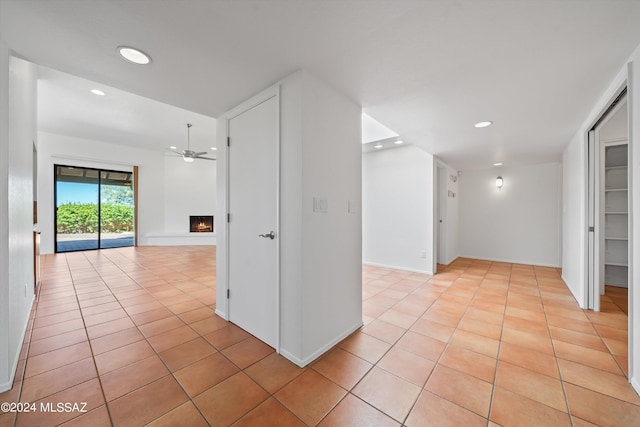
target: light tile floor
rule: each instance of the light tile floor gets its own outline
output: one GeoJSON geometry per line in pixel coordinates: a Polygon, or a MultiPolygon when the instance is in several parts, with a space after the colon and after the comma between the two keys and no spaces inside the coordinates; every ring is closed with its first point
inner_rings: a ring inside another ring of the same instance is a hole
{"type": "Polygon", "coordinates": [[[556,269],[459,259],[434,276],[363,266],[363,309],[365,326],[306,368],[301,370],[249,334],[215,315],[215,247],[142,247],[62,254],[43,258],[43,285],[32,315],[13,390],[0,395],[0,401],[18,402],[87,403],[87,412],[0,414],[0,427],[65,425],[90,426],[172,426],[226,425],[255,426],[321,425],[326,426],[419,426],[541,426],[640,425],[640,400],[625,378],[627,349],[626,291],[607,287],[600,314],[579,309],[556,269]]]}

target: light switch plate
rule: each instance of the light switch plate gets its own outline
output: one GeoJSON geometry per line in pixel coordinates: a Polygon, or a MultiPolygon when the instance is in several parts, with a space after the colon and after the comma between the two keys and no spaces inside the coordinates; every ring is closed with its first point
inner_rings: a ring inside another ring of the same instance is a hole
{"type": "Polygon", "coordinates": [[[320,213],[327,213],[328,211],[328,200],[327,198],[319,197],[314,197],[313,200],[313,212],[320,213]]]}
{"type": "Polygon", "coordinates": [[[349,200],[348,203],[348,213],[356,214],[359,213],[359,205],[356,201],[352,200],[349,200]]]}

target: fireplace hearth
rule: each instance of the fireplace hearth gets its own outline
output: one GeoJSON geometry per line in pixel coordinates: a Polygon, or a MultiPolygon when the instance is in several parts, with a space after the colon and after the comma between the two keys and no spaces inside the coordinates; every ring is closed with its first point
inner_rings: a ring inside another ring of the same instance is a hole
{"type": "Polygon", "coordinates": [[[190,232],[213,232],[214,228],[214,216],[190,216],[190,232]]]}

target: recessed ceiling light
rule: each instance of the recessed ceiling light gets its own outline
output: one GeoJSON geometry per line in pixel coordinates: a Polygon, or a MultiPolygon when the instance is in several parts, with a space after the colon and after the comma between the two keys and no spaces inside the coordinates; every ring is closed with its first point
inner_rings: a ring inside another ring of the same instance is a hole
{"type": "Polygon", "coordinates": [[[477,128],[482,128],[487,127],[493,124],[493,122],[491,121],[481,121],[483,122],[479,122],[474,125],[477,128]]]}
{"type": "Polygon", "coordinates": [[[497,162],[492,165],[494,166],[501,166],[504,164],[501,162],[497,162]]]}
{"type": "Polygon", "coordinates": [[[172,146],[168,147],[172,150],[174,150],[178,148],[175,146],[172,146]]]}
{"type": "Polygon", "coordinates": [[[151,63],[151,58],[145,53],[137,49],[125,46],[118,47],[118,51],[121,56],[127,60],[136,64],[144,65],[151,63]]]}
{"type": "Polygon", "coordinates": [[[212,150],[217,150],[217,148],[215,147],[211,147],[212,150]]]}
{"type": "Polygon", "coordinates": [[[399,145],[399,144],[403,144],[405,142],[402,140],[396,140],[394,143],[394,144],[399,145]]]}
{"type": "Polygon", "coordinates": [[[101,96],[105,96],[105,92],[101,90],[97,89],[92,89],[90,92],[96,95],[101,96]]]}
{"type": "Polygon", "coordinates": [[[379,149],[383,147],[383,145],[381,144],[377,144],[373,146],[375,147],[373,148],[379,149]]]}

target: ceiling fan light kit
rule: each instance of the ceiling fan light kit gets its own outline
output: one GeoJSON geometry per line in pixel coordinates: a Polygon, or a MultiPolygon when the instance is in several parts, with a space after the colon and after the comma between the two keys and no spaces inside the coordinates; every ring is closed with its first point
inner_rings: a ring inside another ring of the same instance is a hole
{"type": "MultiPolygon", "coordinates": [[[[187,129],[188,143],[187,148],[181,152],[172,150],[172,152],[182,157],[184,161],[189,163],[194,162],[195,159],[211,160],[215,162],[216,158],[202,157],[208,153],[206,152],[196,152],[190,149],[190,129],[193,125],[191,123],[187,123],[187,129]]],[[[176,148],[172,146],[171,148],[176,148]]]]}

